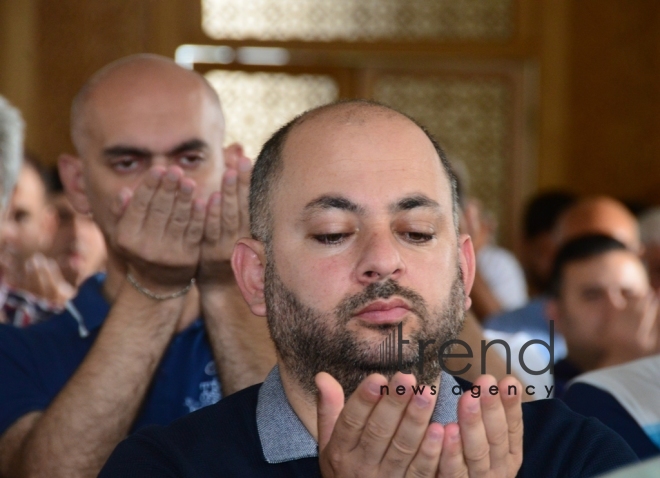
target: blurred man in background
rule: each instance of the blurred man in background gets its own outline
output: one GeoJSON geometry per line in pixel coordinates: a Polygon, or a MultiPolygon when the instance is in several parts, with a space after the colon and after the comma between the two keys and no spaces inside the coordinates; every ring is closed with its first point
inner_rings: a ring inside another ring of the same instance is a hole
{"type": "Polygon", "coordinates": [[[4,219],[6,216],[6,209],[14,189],[21,167],[23,152],[23,136],[24,124],[20,112],[9,103],[4,97],[0,96],[0,218],[1,220],[0,225],[4,224],[4,219]]]}
{"type": "Polygon", "coordinates": [[[654,208],[642,214],[639,219],[640,234],[643,247],[643,258],[648,271],[651,284],[656,293],[660,293],[660,208],[654,208]]]}
{"type": "Polygon", "coordinates": [[[568,350],[567,357],[555,363],[555,395],[561,397],[567,382],[582,373],[637,359],[657,352],[658,335],[657,312],[657,302],[650,288],[647,274],[638,255],[619,241],[609,236],[598,234],[581,236],[566,243],[557,254],[552,275],[552,298],[548,303],[547,312],[565,338],[568,350]]]}
{"type": "Polygon", "coordinates": [[[106,259],[106,248],[102,233],[94,221],[90,214],[81,214],[75,210],[66,196],[61,184],[58,179],[54,184],[50,197],[50,203],[56,214],[56,228],[48,255],[55,260],[64,279],[73,287],[78,287],[85,279],[98,272],[104,270],[106,259]]]}
{"type": "Polygon", "coordinates": [[[561,215],[577,201],[577,197],[573,193],[552,190],[539,193],[531,198],[527,204],[523,218],[523,237],[521,251],[521,261],[527,281],[529,294],[532,298],[547,293],[555,250],[555,240],[552,234],[561,215]]]}
{"type": "MultiPolygon", "coordinates": [[[[637,221],[630,211],[620,202],[612,198],[603,196],[582,199],[566,210],[558,219],[552,234],[553,240],[551,250],[551,255],[554,259],[555,251],[571,239],[588,234],[603,234],[617,239],[624,244],[631,250],[639,253],[641,248],[637,221]]],[[[512,333],[524,331],[534,338],[547,341],[550,333],[550,321],[546,310],[548,297],[542,296],[529,302],[526,306],[491,318],[484,323],[485,328],[512,333]]],[[[554,344],[554,357],[557,362],[566,356],[566,346],[562,336],[555,329],[554,344]]]]}

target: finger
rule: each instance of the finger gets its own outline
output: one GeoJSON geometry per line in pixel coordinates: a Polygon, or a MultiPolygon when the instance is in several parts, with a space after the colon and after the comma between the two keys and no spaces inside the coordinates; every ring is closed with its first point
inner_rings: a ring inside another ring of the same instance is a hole
{"type": "Polygon", "coordinates": [[[233,143],[226,147],[223,152],[224,156],[225,167],[228,169],[237,169],[240,158],[243,156],[243,150],[242,146],[238,143],[233,143]]]}
{"type": "Polygon", "coordinates": [[[193,202],[192,211],[192,215],[185,233],[185,239],[187,243],[195,245],[200,243],[204,234],[204,224],[206,216],[206,205],[203,199],[197,199],[193,202]]]}
{"type": "MultiPolygon", "coordinates": [[[[392,440],[405,413],[408,405],[413,395],[411,388],[416,383],[413,376],[398,372],[390,381],[388,390],[383,390],[383,395],[371,414],[364,428],[360,441],[360,448],[363,454],[363,460],[368,464],[378,464],[383,460],[392,440]],[[398,390],[404,390],[403,394],[399,395],[398,390]]],[[[428,420],[423,426],[424,430],[428,425],[428,420]]]]}
{"type": "Polygon", "coordinates": [[[48,300],[52,299],[54,290],[48,274],[47,259],[42,254],[38,253],[33,256],[31,272],[28,277],[28,280],[34,284],[37,295],[48,300]]]}
{"type": "Polygon", "coordinates": [[[215,192],[210,196],[206,216],[204,228],[204,240],[207,242],[214,243],[220,241],[221,229],[221,224],[222,204],[221,193],[215,192]]]}
{"type": "Polygon", "coordinates": [[[249,191],[252,166],[252,162],[247,157],[243,157],[239,162],[238,169],[238,197],[239,219],[239,235],[242,237],[249,237],[249,191]]]}
{"type": "Polygon", "coordinates": [[[133,195],[133,191],[127,187],[123,187],[120,191],[113,202],[111,206],[111,212],[118,218],[122,216],[126,210],[131,200],[133,195]]]}
{"type": "Polygon", "coordinates": [[[431,395],[431,386],[421,385],[417,390],[421,390],[421,394],[411,393],[412,397],[407,406],[403,417],[385,454],[383,461],[383,468],[396,474],[404,472],[412,462],[426,433],[435,405],[437,395],[431,395]]]}
{"type": "MultiPolygon", "coordinates": [[[[471,393],[464,393],[459,400],[458,411],[458,422],[462,439],[462,445],[466,463],[469,469],[471,477],[472,475],[480,476],[487,473],[490,468],[489,443],[488,442],[481,409],[480,399],[476,397],[471,393]]],[[[488,392],[483,389],[481,380],[485,377],[481,377],[474,383],[473,387],[480,387],[481,394],[488,392]]]]}
{"type": "Polygon", "coordinates": [[[495,472],[499,477],[499,474],[506,475],[506,471],[508,467],[509,451],[509,444],[508,429],[505,412],[502,402],[501,393],[507,393],[507,388],[503,387],[499,389],[496,379],[488,375],[479,379],[474,383],[479,383],[483,391],[481,398],[481,409],[482,417],[488,443],[490,456],[490,470],[495,472]]]}
{"type": "Polygon", "coordinates": [[[144,223],[144,229],[156,238],[160,238],[165,235],[165,231],[171,215],[180,181],[183,175],[183,171],[177,166],[169,168],[163,177],[158,188],[153,195],[146,212],[146,217],[144,223]]]}
{"type": "Polygon", "coordinates": [[[180,182],[175,201],[173,205],[170,219],[167,225],[166,233],[172,240],[180,240],[184,239],[184,233],[189,223],[191,217],[193,196],[196,184],[192,179],[186,178],[182,178],[180,182]]]}
{"type": "MultiPolygon", "coordinates": [[[[462,478],[468,476],[468,468],[465,461],[461,437],[461,433],[459,425],[454,423],[450,423],[445,426],[445,431],[440,459],[439,474],[442,478],[462,478]]],[[[470,476],[472,476],[471,469],[470,476]]]]}
{"type": "MultiPolygon", "coordinates": [[[[134,233],[138,232],[143,227],[149,205],[161,182],[162,177],[165,173],[165,169],[161,167],[155,167],[150,169],[144,180],[138,186],[133,193],[128,204],[125,209],[122,223],[127,225],[134,233]]],[[[120,191],[119,204],[121,210],[121,203],[126,201],[126,191],[120,191]]]]}
{"type": "Polygon", "coordinates": [[[317,416],[318,438],[319,449],[324,450],[330,439],[336,422],[344,406],[344,393],[340,384],[330,375],[323,371],[315,376],[315,382],[318,389],[317,406],[317,416]]]}
{"type": "Polygon", "coordinates": [[[221,230],[222,238],[233,240],[237,238],[239,227],[238,185],[238,174],[236,170],[227,170],[223,179],[222,196],[221,230]]]}
{"type": "Polygon", "coordinates": [[[507,377],[498,383],[502,395],[501,397],[507,423],[509,453],[513,460],[519,464],[522,463],[523,449],[523,417],[521,404],[522,402],[521,395],[514,393],[509,393],[510,389],[512,391],[522,390],[522,386],[518,380],[513,377],[507,377]]]}
{"type": "Polygon", "coordinates": [[[357,446],[369,418],[374,408],[379,402],[381,398],[380,391],[382,386],[387,386],[387,381],[382,375],[374,374],[369,376],[362,382],[351,396],[346,403],[335,424],[329,446],[330,444],[339,450],[345,452],[351,451],[357,446]]]}
{"type": "Polygon", "coordinates": [[[438,469],[440,457],[442,449],[442,443],[444,435],[444,427],[438,423],[431,423],[428,427],[418,451],[410,465],[406,474],[407,478],[427,477],[435,475],[438,469]]]}

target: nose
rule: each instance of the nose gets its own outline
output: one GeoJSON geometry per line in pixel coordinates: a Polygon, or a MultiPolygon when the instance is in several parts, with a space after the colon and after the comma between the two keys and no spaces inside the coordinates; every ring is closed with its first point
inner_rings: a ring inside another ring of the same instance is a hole
{"type": "Polygon", "coordinates": [[[365,285],[375,282],[384,281],[388,279],[399,279],[406,269],[400,253],[396,239],[390,232],[373,232],[365,242],[361,250],[360,257],[357,267],[357,277],[358,281],[365,285]]]}

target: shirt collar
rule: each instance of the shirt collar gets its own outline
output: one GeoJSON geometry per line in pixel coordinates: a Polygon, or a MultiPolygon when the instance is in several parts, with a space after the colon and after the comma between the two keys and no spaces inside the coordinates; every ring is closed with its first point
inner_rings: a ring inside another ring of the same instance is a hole
{"type": "MultiPolygon", "coordinates": [[[[289,403],[282,384],[278,366],[275,366],[262,385],[259,391],[256,414],[257,427],[264,457],[268,463],[274,464],[318,456],[318,446],[316,441],[302,423],[289,403]]],[[[457,414],[457,408],[459,396],[454,394],[452,390],[454,386],[460,387],[454,378],[449,374],[442,372],[437,401],[432,417],[432,421],[443,425],[458,421],[457,414]]]]}

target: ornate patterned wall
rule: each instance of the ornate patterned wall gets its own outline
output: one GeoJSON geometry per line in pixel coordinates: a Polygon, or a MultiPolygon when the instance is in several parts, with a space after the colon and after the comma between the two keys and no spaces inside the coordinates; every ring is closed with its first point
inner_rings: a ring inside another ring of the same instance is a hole
{"type": "Polygon", "coordinates": [[[213,39],[230,39],[328,41],[377,41],[454,40],[501,40],[510,38],[514,32],[514,0],[280,0],[202,0],[203,29],[213,39]]]}
{"type": "Polygon", "coordinates": [[[216,70],[207,73],[206,77],[218,92],[222,102],[226,120],[226,143],[239,142],[243,144],[247,155],[252,158],[256,158],[263,144],[275,130],[297,115],[310,108],[336,100],[338,96],[338,86],[333,78],[323,75],[293,75],[281,73],[252,73],[216,70]]]}
{"type": "Polygon", "coordinates": [[[481,78],[451,78],[439,75],[400,75],[393,74],[381,76],[375,83],[374,98],[412,116],[429,129],[445,150],[449,158],[462,161],[469,172],[470,193],[482,200],[487,209],[502,223],[507,211],[509,190],[508,175],[513,161],[510,150],[512,87],[506,80],[481,78]]]}

